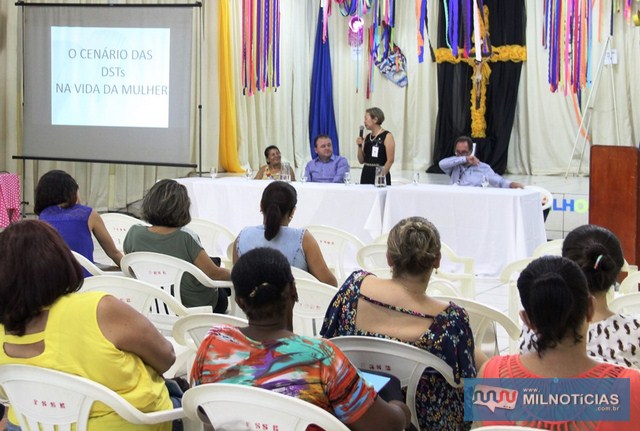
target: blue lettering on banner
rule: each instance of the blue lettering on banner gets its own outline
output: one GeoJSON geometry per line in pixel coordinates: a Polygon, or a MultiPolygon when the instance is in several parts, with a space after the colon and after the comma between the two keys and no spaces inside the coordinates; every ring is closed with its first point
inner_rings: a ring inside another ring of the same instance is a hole
{"type": "Polygon", "coordinates": [[[477,378],[464,380],[464,421],[623,421],[630,421],[630,379],[602,378],[532,378],[528,379],[520,378],[477,378]]]}
{"type": "Polygon", "coordinates": [[[588,201],[585,199],[561,199],[563,200],[554,199],[552,207],[553,211],[574,212],[582,214],[587,213],[589,208],[588,201]]]}

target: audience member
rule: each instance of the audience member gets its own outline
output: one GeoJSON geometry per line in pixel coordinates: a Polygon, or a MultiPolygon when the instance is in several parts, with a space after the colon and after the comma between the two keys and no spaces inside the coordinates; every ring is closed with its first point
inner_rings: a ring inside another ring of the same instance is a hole
{"type": "MultiPolygon", "coordinates": [[[[570,232],[563,242],[562,255],[578,264],[586,277],[590,293],[594,297],[595,309],[589,324],[587,343],[587,354],[595,359],[633,368],[640,369],[640,319],[636,316],[626,316],[613,313],[608,307],[607,294],[615,282],[624,263],[622,248],[619,239],[608,229],[595,225],[583,225],[570,232]]],[[[537,335],[524,324],[520,348],[523,353],[533,351],[537,335]]]]}
{"type": "Polygon", "coordinates": [[[308,401],[332,413],[353,430],[401,430],[410,426],[410,413],[408,407],[400,401],[385,402],[363,378],[342,352],[329,341],[294,334],[292,326],[293,308],[297,298],[295,283],[288,261],[283,254],[271,248],[258,248],[245,253],[235,264],[232,271],[232,277],[237,303],[248,317],[248,326],[240,328],[227,325],[213,326],[200,346],[192,370],[192,380],[195,385],[220,382],[257,386],[308,401]]]}
{"type": "MultiPolygon", "coordinates": [[[[283,166],[281,162],[281,153],[277,146],[271,145],[265,149],[264,153],[266,160],[266,165],[261,166],[254,179],[269,179],[280,180],[281,171],[283,166]]],[[[289,169],[292,181],[295,181],[295,173],[293,169],[289,169]]]]}
{"type": "Polygon", "coordinates": [[[508,181],[495,172],[489,165],[480,161],[472,152],[472,139],[466,136],[462,136],[457,138],[454,145],[455,155],[441,160],[438,165],[446,174],[450,176],[450,184],[457,185],[478,187],[483,186],[483,182],[494,187],[505,188],[523,188],[524,186],[520,183],[508,181]]]}
{"type": "Polygon", "coordinates": [[[360,184],[375,184],[376,168],[381,167],[386,178],[386,184],[391,185],[390,169],[394,162],[395,154],[395,141],[393,136],[389,131],[382,129],[381,126],[385,118],[383,111],[376,107],[366,109],[364,120],[364,127],[371,132],[364,138],[360,135],[356,140],[358,149],[357,153],[358,161],[364,165],[361,174],[360,184]]]}
{"type": "MultiPolygon", "coordinates": [[[[110,388],[141,411],[148,412],[172,409],[172,403],[162,375],[176,360],[172,346],[147,319],[125,303],[114,297],[102,292],[77,293],[83,282],[82,269],[59,234],[49,224],[34,220],[27,220],[10,225],[0,235],[0,346],[0,364],[24,364],[53,369],[87,378],[110,388]]],[[[99,430],[133,429],[128,423],[105,405],[96,402],[90,413],[89,428],[99,430]]],[[[135,427],[141,430],[171,430],[171,423],[135,427]]],[[[10,409],[8,431],[19,430],[16,417],[10,409]]]]}
{"type": "Polygon", "coordinates": [[[122,254],[116,247],[101,217],[94,209],[80,204],[79,186],[73,177],[61,170],[52,170],[43,175],[36,186],[34,212],[38,215],[39,219],[52,225],[60,234],[70,249],[80,254],[93,262],[94,246],[92,236],[93,234],[107,255],[119,266],[122,254]]]}
{"type": "MultiPolygon", "coordinates": [[[[191,221],[190,210],[190,201],[185,186],[171,179],[165,179],[157,182],[149,191],[143,200],[142,207],[143,218],[152,226],[137,225],[131,227],[124,240],[124,252],[128,253],[145,251],[166,254],[186,261],[195,265],[211,278],[218,280],[230,280],[230,271],[215,265],[202,246],[196,234],[183,228],[191,221]]],[[[191,274],[184,274],[180,288],[181,300],[186,307],[191,307],[211,305],[216,313],[225,313],[228,303],[227,295],[224,289],[216,289],[203,286],[191,274]]]]}
{"type": "MultiPolygon", "coordinates": [[[[473,337],[466,311],[453,303],[446,303],[430,297],[426,292],[432,271],[439,267],[441,242],[438,231],[432,223],[421,217],[412,217],[401,221],[389,232],[387,258],[392,269],[393,279],[381,279],[363,270],[353,272],[339,290],[327,311],[321,333],[326,338],[350,335],[360,335],[392,339],[416,346],[441,358],[452,367],[456,381],[476,375],[473,337]]],[[[452,388],[440,374],[427,370],[423,375],[417,391],[416,409],[421,430],[458,430],[470,428],[471,423],[463,423],[463,390],[452,388]]]]}
{"type": "Polygon", "coordinates": [[[330,137],[326,135],[318,135],[315,139],[314,144],[317,157],[306,164],[305,175],[310,182],[337,183],[343,183],[345,174],[350,171],[349,163],[345,157],[334,155],[332,143],[330,137]]]}
{"type": "Polygon", "coordinates": [[[534,351],[518,355],[496,356],[484,364],[479,373],[481,378],[625,378],[630,380],[630,392],[631,420],[627,422],[542,421],[537,419],[529,421],[520,421],[516,424],[544,429],[565,430],[623,431],[640,429],[640,414],[636,407],[640,402],[640,381],[638,371],[620,366],[596,361],[587,354],[587,344],[588,322],[593,318],[596,305],[589,293],[587,281],[583,272],[578,265],[569,259],[557,256],[545,256],[531,262],[522,272],[516,283],[524,310],[520,312],[521,319],[537,334],[533,345],[534,351]]]}
{"type": "Polygon", "coordinates": [[[275,182],[268,185],[264,190],[260,204],[260,208],[263,215],[263,225],[244,228],[236,238],[233,249],[233,261],[236,262],[240,256],[257,247],[268,247],[276,249],[283,253],[291,265],[309,272],[322,282],[332,285],[337,287],[337,280],[327,266],[319,246],[312,234],[303,228],[293,228],[288,226],[292,219],[296,209],[297,195],[295,188],[289,184],[281,182],[275,182]]]}

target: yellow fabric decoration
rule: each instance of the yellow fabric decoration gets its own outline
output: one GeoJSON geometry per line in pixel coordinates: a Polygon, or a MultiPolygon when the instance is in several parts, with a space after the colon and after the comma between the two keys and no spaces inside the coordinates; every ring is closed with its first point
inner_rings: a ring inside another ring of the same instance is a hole
{"type": "Polygon", "coordinates": [[[238,156],[237,145],[237,126],[235,92],[234,78],[232,69],[233,67],[233,60],[231,50],[231,41],[230,16],[228,0],[222,0],[218,2],[219,6],[218,22],[219,36],[218,50],[219,54],[218,67],[219,65],[219,85],[220,111],[219,157],[222,168],[227,172],[233,172],[238,173],[244,171],[240,165],[238,156]]]}

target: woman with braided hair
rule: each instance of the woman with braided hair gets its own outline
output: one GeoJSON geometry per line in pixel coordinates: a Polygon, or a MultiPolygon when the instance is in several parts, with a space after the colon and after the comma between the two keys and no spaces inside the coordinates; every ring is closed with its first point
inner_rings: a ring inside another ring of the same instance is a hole
{"type": "MultiPolygon", "coordinates": [[[[587,342],[587,354],[597,360],[640,369],[640,319],[636,316],[626,316],[614,313],[608,308],[607,295],[615,282],[624,263],[622,248],[619,239],[608,229],[595,225],[583,225],[570,232],[563,242],[562,256],[576,262],[586,277],[589,290],[595,301],[594,315],[590,321],[587,342]]],[[[536,334],[524,324],[521,340],[521,349],[523,353],[535,350],[536,334]]]]}
{"type": "MultiPolygon", "coordinates": [[[[466,311],[453,303],[448,303],[431,298],[426,291],[431,274],[440,265],[440,236],[434,225],[422,217],[412,217],[400,221],[389,233],[387,245],[387,259],[392,269],[392,279],[383,279],[362,270],[353,272],[336,294],[326,314],[321,334],[327,338],[350,335],[370,336],[397,340],[423,349],[439,357],[452,367],[456,381],[468,377],[475,377],[474,342],[466,311]]],[[[417,391],[416,408],[421,430],[458,430],[470,428],[471,424],[463,421],[463,389],[452,389],[441,375],[427,370],[423,375],[417,391]]]]}

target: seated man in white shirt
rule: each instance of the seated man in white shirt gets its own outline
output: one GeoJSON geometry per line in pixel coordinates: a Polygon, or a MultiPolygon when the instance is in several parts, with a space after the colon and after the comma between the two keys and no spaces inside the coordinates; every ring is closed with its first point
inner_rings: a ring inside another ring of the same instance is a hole
{"type": "Polygon", "coordinates": [[[350,167],[347,158],[333,154],[333,149],[331,140],[329,136],[320,134],[316,137],[314,142],[315,150],[317,157],[309,162],[306,166],[305,171],[305,175],[310,182],[343,183],[345,173],[350,172],[350,167]]]}
{"type": "Polygon", "coordinates": [[[472,152],[472,141],[470,137],[462,136],[455,140],[455,155],[441,160],[438,165],[446,174],[450,176],[450,184],[465,186],[482,186],[483,182],[494,187],[505,188],[525,188],[522,184],[504,179],[499,174],[495,173],[489,165],[480,161],[472,152]]]}

